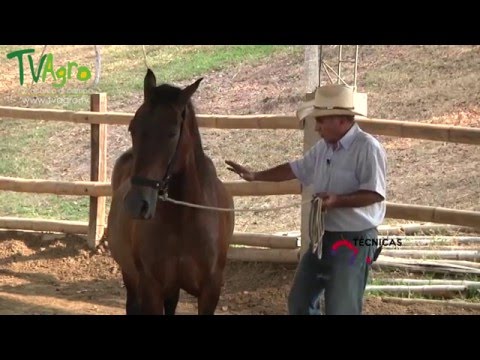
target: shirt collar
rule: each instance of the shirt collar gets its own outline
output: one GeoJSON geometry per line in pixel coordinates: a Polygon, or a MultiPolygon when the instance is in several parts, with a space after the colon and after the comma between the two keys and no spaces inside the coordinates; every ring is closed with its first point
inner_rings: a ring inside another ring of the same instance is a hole
{"type": "MultiPolygon", "coordinates": [[[[353,125],[345,135],[338,141],[337,145],[340,145],[347,150],[348,150],[353,141],[360,130],[358,126],[358,124],[354,123],[353,125]]],[[[331,144],[328,144],[328,146],[334,149],[335,149],[335,146],[331,144]]]]}

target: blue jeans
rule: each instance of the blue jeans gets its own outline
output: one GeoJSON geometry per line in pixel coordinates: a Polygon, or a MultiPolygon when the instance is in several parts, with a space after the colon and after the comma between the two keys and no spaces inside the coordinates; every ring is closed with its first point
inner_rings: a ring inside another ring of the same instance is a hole
{"type": "Polygon", "coordinates": [[[309,248],[302,257],[299,263],[288,298],[288,314],[293,315],[309,315],[320,314],[320,297],[323,292],[325,299],[325,315],[358,315],[362,314],[364,292],[368,279],[370,264],[373,259],[377,246],[376,241],[378,234],[376,227],[360,232],[331,232],[325,231],[323,238],[322,255],[321,259],[309,248]],[[339,240],[348,240],[348,242],[339,240]]]}

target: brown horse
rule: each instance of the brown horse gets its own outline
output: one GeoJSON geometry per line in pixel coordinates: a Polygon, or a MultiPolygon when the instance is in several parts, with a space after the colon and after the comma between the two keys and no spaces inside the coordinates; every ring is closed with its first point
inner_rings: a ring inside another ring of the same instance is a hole
{"type": "Polygon", "coordinates": [[[154,73],[149,68],[144,80],[144,101],[137,111],[129,126],[133,146],[116,160],[112,176],[113,195],[108,221],[108,241],[112,256],[120,266],[127,294],[126,314],[175,314],[181,288],[198,299],[198,314],[214,314],[224,281],[223,277],[226,264],[228,247],[234,230],[234,212],[195,208],[166,201],[163,195],[175,200],[212,207],[233,208],[233,199],[217,176],[216,170],[210,158],[204,153],[194,108],[190,99],[199,86],[201,79],[182,89],[166,84],[157,87],[154,73]]]}

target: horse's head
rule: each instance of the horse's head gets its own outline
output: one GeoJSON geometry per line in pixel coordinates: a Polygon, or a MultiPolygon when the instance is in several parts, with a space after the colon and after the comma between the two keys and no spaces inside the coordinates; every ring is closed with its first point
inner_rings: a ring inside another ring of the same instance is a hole
{"type": "Polygon", "coordinates": [[[149,219],[154,216],[159,192],[165,192],[171,175],[175,173],[180,165],[181,141],[190,99],[199,86],[201,79],[183,89],[178,88],[167,84],[163,84],[157,87],[154,73],[149,68],[144,80],[144,101],[137,111],[129,126],[129,130],[132,140],[133,162],[133,170],[131,184],[131,188],[125,197],[125,205],[127,210],[134,219],[149,219]]]}

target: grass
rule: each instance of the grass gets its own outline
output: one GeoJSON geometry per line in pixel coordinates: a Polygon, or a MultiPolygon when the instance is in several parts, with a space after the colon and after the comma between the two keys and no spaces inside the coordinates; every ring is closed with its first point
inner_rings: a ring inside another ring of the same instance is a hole
{"type": "MultiPolygon", "coordinates": [[[[52,149],[46,148],[45,145],[50,137],[54,135],[57,127],[55,123],[32,122],[6,119],[0,122],[0,132],[2,139],[0,146],[0,172],[1,176],[27,178],[33,179],[46,178],[47,170],[42,159],[46,156],[52,156],[52,149]]],[[[53,195],[6,192],[0,192],[0,216],[6,216],[77,220],[86,220],[88,216],[88,198],[78,197],[65,197],[53,195]]]]}

